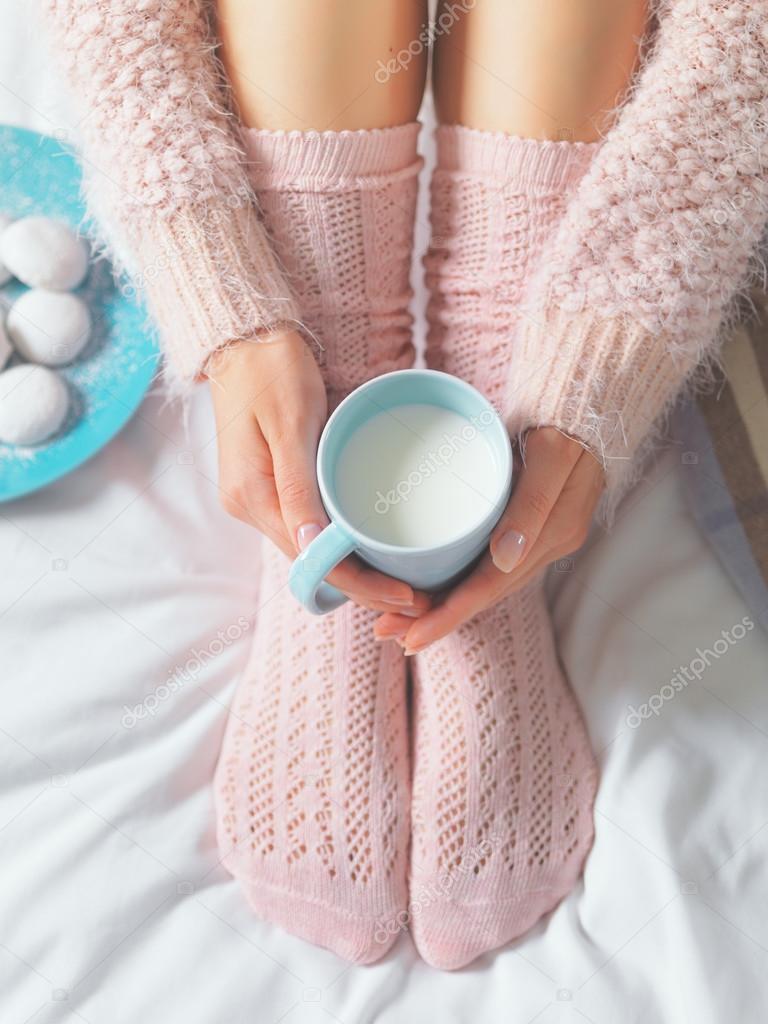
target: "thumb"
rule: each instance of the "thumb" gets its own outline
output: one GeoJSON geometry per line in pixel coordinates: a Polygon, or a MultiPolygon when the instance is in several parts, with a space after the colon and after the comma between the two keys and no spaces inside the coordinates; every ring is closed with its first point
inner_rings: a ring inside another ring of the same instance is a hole
{"type": "Polygon", "coordinates": [[[322,504],[316,478],[316,464],[317,432],[307,431],[303,436],[281,438],[272,448],[273,469],[281,513],[287,533],[296,550],[300,551],[321,532],[328,520],[322,504]]]}
{"type": "Polygon", "coordinates": [[[556,431],[542,430],[531,433],[527,447],[527,458],[519,473],[518,480],[506,509],[491,536],[490,549],[493,562],[500,571],[508,573],[518,569],[536,542],[578,458],[578,446],[556,431]]]}

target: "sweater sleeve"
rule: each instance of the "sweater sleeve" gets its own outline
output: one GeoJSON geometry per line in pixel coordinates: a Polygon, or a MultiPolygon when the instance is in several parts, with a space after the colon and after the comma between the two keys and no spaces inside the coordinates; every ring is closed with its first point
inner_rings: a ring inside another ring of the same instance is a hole
{"type": "Polygon", "coordinates": [[[634,476],[641,452],[652,446],[665,414],[699,367],[716,357],[717,339],[738,298],[764,274],[756,254],[768,214],[768,0],[660,0],[655,38],[630,96],[577,189],[527,296],[520,339],[510,371],[506,395],[510,426],[515,433],[533,426],[553,425],[585,444],[604,464],[608,487],[605,512],[608,516],[634,476]]]}
{"type": "Polygon", "coordinates": [[[173,390],[182,392],[196,377],[212,352],[235,338],[252,338],[259,332],[297,319],[297,307],[268,241],[248,181],[236,128],[224,105],[223,87],[204,0],[44,0],[56,51],[82,109],[77,128],[81,141],[86,195],[90,213],[105,233],[115,262],[130,273],[145,298],[160,335],[166,359],[166,374],[173,390]]]}

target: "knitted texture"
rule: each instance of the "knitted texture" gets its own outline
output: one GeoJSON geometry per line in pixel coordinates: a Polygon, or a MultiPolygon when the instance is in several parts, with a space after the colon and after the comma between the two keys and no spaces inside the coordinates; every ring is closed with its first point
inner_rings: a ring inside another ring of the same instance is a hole
{"type": "Polygon", "coordinates": [[[308,941],[329,948],[348,961],[372,962],[385,954],[397,935],[383,926],[405,908],[409,793],[404,660],[399,649],[372,641],[374,614],[350,603],[335,614],[316,618],[298,607],[287,589],[288,560],[264,539],[259,579],[259,605],[252,651],[231,710],[215,779],[218,845],[224,866],[238,879],[255,914],[308,941]]]}
{"type": "Polygon", "coordinates": [[[755,256],[768,214],[768,182],[764,173],[768,132],[768,0],[662,0],[655,5],[657,31],[634,87],[572,200],[527,298],[528,319],[524,324],[510,368],[506,400],[513,430],[549,423],[582,440],[604,461],[610,487],[605,511],[609,514],[640,467],[634,453],[651,447],[665,413],[698,367],[716,355],[721,323],[732,320],[738,300],[752,283],[765,283],[764,263],[755,256]]]}
{"type": "MultiPolygon", "coordinates": [[[[593,837],[592,808],[597,781],[596,768],[579,709],[558,664],[541,579],[480,614],[415,657],[415,713],[410,910],[414,939],[423,958],[438,968],[453,969],[524,933],[571,890],[579,875],[593,837]]],[[[502,402],[508,364],[517,358],[515,329],[520,327],[517,306],[572,193],[598,148],[592,145],[532,141],[456,128],[442,128],[438,140],[438,168],[433,181],[432,245],[425,260],[430,291],[429,364],[464,377],[497,404],[502,402]]]]}
{"type": "Polygon", "coordinates": [[[578,706],[557,662],[552,631],[541,584],[535,583],[475,618],[415,657],[415,704],[410,911],[412,933],[420,954],[430,965],[454,970],[524,933],[574,888],[593,839],[592,809],[597,783],[597,770],[578,706]]]}
{"type": "Polygon", "coordinates": [[[314,339],[333,408],[339,397],[364,381],[382,373],[413,365],[410,266],[419,172],[422,162],[415,152],[419,126],[415,123],[395,128],[366,131],[318,132],[245,131],[244,139],[250,174],[273,248],[279,255],[289,282],[298,299],[304,323],[314,339]]]}
{"type": "MultiPolygon", "coordinates": [[[[224,862],[241,883],[258,916],[354,961],[370,962],[384,955],[398,933],[386,927],[407,905],[409,771],[405,708],[405,669],[402,651],[373,641],[374,614],[349,603],[331,615],[314,617],[297,605],[287,586],[289,561],[265,539],[259,579],[259,605],[252,653],[230,715],[216,777],[218,836],[224,862]]],[[[408,311],[411,238],[415,213],[418,125],[370,132],[246,133],[254,183],[276,251],[295,281],[304,321],[323,346],[321,360],[332,404],[369,376],[413,362],[408,311]]]]}
{"type": "Polygon", "coordinates": [[[428,297],[427,363],[471,381],[482,380],[484,393],[503,414],[511,345],[522,316],[526,290],[545,242],[551,238],[565,211],[568,194],[572,193],[598,148],[597,144],[537,141],[454,126],[442,126],[436,131],[437,163],[431,182],[431,239],[424,261],[428,297]]]}
{"type": "Polygon", "coordinates": [[[225,109],[225,95],[204,0],[102,0],[88,4],[75,0],[42,0],[53,32],[53,47],[83,108],[77,128],[83,145],[85,190],[90,212],[110,240],[113,260],[126,267],[144,292],[168,359],[168,378],[174,390],[181,391],[196,377],[210,353],[233,339],[254,337],[257,333],[298,319],[297,307],[261,227],[231,115],[225,109]]]}

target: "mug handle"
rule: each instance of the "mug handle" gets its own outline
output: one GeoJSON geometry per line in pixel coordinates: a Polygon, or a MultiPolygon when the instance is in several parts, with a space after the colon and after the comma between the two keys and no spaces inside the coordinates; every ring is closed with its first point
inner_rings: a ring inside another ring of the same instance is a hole
{"type": "Polygon", "coordinates": [[[324,581],[324,577],[340,562],[355,550],[356,545],[351,536],[334,523],[330,523],[295,559],[290,569],[289,582],[291,592],[307,610],[316,615],[321,615],[334,610],[347,601],[347,597],[341,591],[324,581]]]}

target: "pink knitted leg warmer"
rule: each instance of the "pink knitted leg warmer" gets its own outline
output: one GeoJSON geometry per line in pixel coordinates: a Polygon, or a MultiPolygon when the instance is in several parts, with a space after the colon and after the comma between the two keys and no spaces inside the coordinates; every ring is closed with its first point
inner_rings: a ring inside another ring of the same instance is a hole
{"type": "MultiPolygon", "coordinates": [[[[256,914],[351,961],[372,962],[385,954],[398,932],[386,926],[406,906],[409,823],[409,772],[405,710],[405,670],[401,652],[376,643],[371,630],[375,615],[349,603],[332,615],[314,617],[300,607],[287,590],[288,560],[265,540],[259,583],[259,605],[252,653],[230,716],[216,778],[219,844],[226,866],[239,879],[256,914]]],[[[415,124],[381,131],[284,133],[246,132],[253,184],[277,254],[291,278],[305,324],[323,346],[320,358],[332,405],[362,380],[412,363],[409,275],[418,168],[415,124]]]]}
{"type": "MultiPolygon", "coordinates": [[[[410,915],[415,941],[424,959],[438,968],[455,969],[525,932],[574,886],[593,837],[592,806],[596,785],[596,768],[580,712],[559,666],[541,580],[493,607],[415,657],[415,716],[410,915]]],[[[429,363],[469,380],[500,407],[505,366],[514,355],[514,330],[525,287],[546,239],[562,214],[567,196],[587,166],[594,146],[544,142],[445,126],[438,131],[438,166],[432,185],[433,240],[425,261],[429,289],[429,363]]]]}

